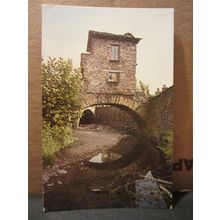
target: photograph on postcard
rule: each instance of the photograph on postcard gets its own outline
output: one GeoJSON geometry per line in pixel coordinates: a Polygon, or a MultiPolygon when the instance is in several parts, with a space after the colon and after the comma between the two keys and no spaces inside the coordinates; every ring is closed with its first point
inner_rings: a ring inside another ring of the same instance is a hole
{"type": "Polygon", "coordinates": [[[117,208],[167,208],[172,209],[172,165],[173,143],[173,76],[174,10],[170,8],[125,8],[89,7],[50,5],[42,5],[42,12],[42,116],[43,120],[42,133],[43,190],[45,211],[76,209],[117,208]]]}

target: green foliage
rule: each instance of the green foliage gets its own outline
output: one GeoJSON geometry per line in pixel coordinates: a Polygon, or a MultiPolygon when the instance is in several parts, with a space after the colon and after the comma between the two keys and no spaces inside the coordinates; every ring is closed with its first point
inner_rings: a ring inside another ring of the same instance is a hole
{"type": "Polygon", "coordinates": [[[64,60],[61,58],[58,59],[54,58],[50,58],[46,61],[42,60],[42,103],[43,129],[42,134],[43,154],[43,158],[46,163],[50,163],[55,153],[64,148],[68,146],[76,141],[73,135],[73,130],[72,128],[79,116],[80,99],[79,96],[81,85],[81,78],[80,69],[72,69],[72,64],[71,60],[64,60]]]}
{"type": "Polygon", "coordinates": [[[77,139],[75,139],[73,135],[73,131],[71,127],[65,126],[67,127],[60,127],[56,125],[52,127],[50,127],[50,125],[46,123],[44,123],[42,134],[43,155],[44,162],[47,164],[51,163],[53,159],[55,153],[59,151],[64,148],[68,147],[69,146],[77,141],[77,139]]]}
{"type": "Polygon", "coordinates": [[[163,152],[165,163],[166,165],[170,165],[172,164],[173,148],[173,132],[169,131],[171,132],[166,132],[161,135],[160,144],[160,145],[159,149],[163,152]]]}
{"type": "Polygon", "coordinates": [[[64,60],[61,58],[58,59],[54,58],[50,58],[46,61],[42,63],[42,110],[43,118],[46,122],[50,124],[51,127],[56,125],[61,126],[65,126],[73,124],[75,120],[80,116],[78,110],[80,102],[79,95],[81,79],[80,69],[76,70],[76,69],[72,70],[72,64],[71,60],[64,60]]]}
{"type": "Polygon", "coordinates": [[[147,97],[149,97],[150,93],[149,92],[149,86],[144,83],[143,81],[139,80],[138,90],[142,93],[147,97]]]}

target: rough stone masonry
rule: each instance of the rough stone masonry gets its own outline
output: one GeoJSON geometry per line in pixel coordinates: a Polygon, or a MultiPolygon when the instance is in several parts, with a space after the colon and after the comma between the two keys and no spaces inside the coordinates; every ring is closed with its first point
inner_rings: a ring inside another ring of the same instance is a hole
{"type": "MultiPolygon", "coordinates": [[[[173,112],[172,108],[173,100],[173,86],[167,89],[152,99],[148,99],[146,103],[141,103],[136,96],[136,47],[141,38],[135,38],[130,32],[123,35],[119,35],[103,32],[89,31],[87,47],[87,53],[81,53],[81,62],[83,82],[83,93],[85,94],[84,98],[87,98],[85,107],[88,107],[92,105],[99,105],[103,103],[113,105],[123,105],[128,107],[137,113],[145,123],[144,127],[142,130],[149,138],[153,138],[160,140],[161,135],[168,132],[172,132],[173,128],[173,112]],[[139,106],[131,108],[136,100],[139,106]],[[119,94],[120,99],[115,98],[114,95],[118,96],[119,94]],[[111,101],[115,99],[115,103],[111,101]]],[[[119,118],[115,118],[116,122],[119,118]]],[[[133,114],[133,119],[136,119],[133,114]]]]}
{"type": "Polygon", "coordinates": [[[135,38],[131,33],[127,33],[123,35],[118,35],[109,33],[93,31],[89,31],[88,38],[87,49],[87,53],[81,53],[81,62],[83,82],[84,83],[83,90],[85,93],[106,94],[118,94],[128,96],[134,96],[136,91],[136,48],[137,43],[142,39],[140,38],[135,38]]]}

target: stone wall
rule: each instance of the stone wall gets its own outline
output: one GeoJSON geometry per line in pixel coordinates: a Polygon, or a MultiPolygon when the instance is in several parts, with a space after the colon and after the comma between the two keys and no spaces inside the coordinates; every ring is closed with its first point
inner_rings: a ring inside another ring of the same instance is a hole
{"type": "Polygon", "coordinates": [[[99,107],[96,107],[95,111],[96,123],[99,124],[107,125],[116,129],[127,132],[134,133],[138,133],[140,132],[137,126],[137,125],[133,119],[129,114],[122,110],[118,108],[110,106],[103,106],[99,107]]]}
{"type": "MultiPolygon", "coordinates": [[[[132,118],[133,121],[138,124],[140,131],[150,138],[155,138],[159,141],[161,134],[173,131],[173,87],[170,87],[163,92],[157,96],[150,99],[146,102],[141,103],[131,98],[126,98],[125,96],[105,94],[96,95],[92,94],[88,94],[83,98],[85,98],[83,108],[86,108],[90,106],[94,106],[98,105],[99,106],[108,104],[112,106],[117,106],[122,109],[118,111],[123,111],[132,118]]],[[[108,114],[99,114],[104,116],[102,118],[103,122],[109,119],[108,114]]],[[[100,107],[96,109],[102,109],[100,107]]]]}
{"type": "Polygon", "coordinates": [[[145,131],[145,132],[149,138],[153,139],[158,142],[160,141],[161,137],[163,134],[172,133],[173,131],[173,87],[170,87],[162,93],[148,101],[148,103],[144,104],[142,108],[142,116],[146,124],[145,131]]]}
{"type": "Polygon", "coordinates": [[[91,49],[90,53],[81,53],[81,62],[83,82],[84,86],[84,90],[87,93],[105,93],[129,95],[134,95],[136,88],[136,79],[135,75],[136,69],[136,43],[126,41],[118,40],[106,39],[96,38],[92,38],[91,45],[91,49]],[[111,61],[111,44],[115,44],[119,45],[119,61],[111,61]],[[119,82],[108,82],[108,73],[112,71],[118,71],[119,75],[119,82]]]}

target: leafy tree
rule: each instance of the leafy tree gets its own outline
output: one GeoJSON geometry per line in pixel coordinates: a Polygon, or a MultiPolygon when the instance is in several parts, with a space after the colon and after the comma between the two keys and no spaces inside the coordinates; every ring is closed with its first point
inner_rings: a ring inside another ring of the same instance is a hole
{"type": "Polygon", "coordinates": [[[54,58],[50,58],[46,61],[42,61],[42,78],[43,76],[42,83],[42,113],[44,121],[50,124],[51,128],[56,125],[61,126],[72,125],[79,115],[78,110],[80,104],[80,100],[79,95],[81,78],[80,69],[76,69],[72,70],[72,64],[71,60],[64,60],[61,58],[58,59],[54,58]]]}
{"type": "Polygon", "coordinates": [[[148,100],[154,97],[156,96],[151,94],[150,93],[149,85],[145,84],[143,81],[139,80],[139,83],[137,87],[137,91],[139,92],[148,100]]]}
{"type": "Polygon", "coordinates": [[[143,81],[139,80],[139,84],[140,92],[141,92],[147,97],[149,97],[150,93],[149,92],[149,86],[144,83],[143,81]]]}
{"type": "Polygon", "coordinates": [[[73,131],[72,127],[79,116],[80,100],[81,76],[80,69],[72,69],[72,63],[70,59],[65,60],[61,58],[58,59],[54,58],[50,58],[46,61],[42,60],[42,105],[43,127],[42,137],[43,151],[43,158],[46,163],[50,162],[56,152],[63,148],[68,146],[76,140],[73,135],[73,131]]]}

